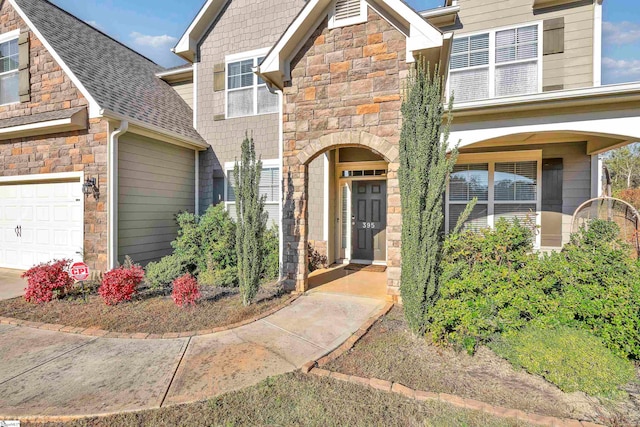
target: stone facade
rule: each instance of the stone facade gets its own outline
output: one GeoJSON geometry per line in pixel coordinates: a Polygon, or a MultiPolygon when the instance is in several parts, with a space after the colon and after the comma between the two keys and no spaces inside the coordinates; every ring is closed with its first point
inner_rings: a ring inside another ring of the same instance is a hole
{"type": "Polygon", "coordinates": [[[388,293],[395,298],[399,293],[400,265],[401,206],[397,175],[398,165],[398,146],[401,124],[401,104],[400,91],[408,73],[409,66],[406,62],[406,37],[369,7],[367,23],[329,30],[326,19],[317,29],[291,63],[292,77],[284,89],[284,161],[283,173],[285,196],[283,217],[285,286],[302,291],[307,287],[306,249],[309,234],[308,219],[309,164],[314,158],[331,149],[351,146],[368,148],[383,157],[388,163],[387,192],[387,237],[388,293]]]}
{"type": "MultiPolygon", "coordinates": [[[[0,141],[0,176],[11,176],[84,171],[85,176],[99,178],[100,198],[97,202],[91,197],[85,200],[84,260],[95,270],[105,270],[107,266],[107,142],[108,125],[104,119],[91,119],[86,130],[40,136],[18,138],[0,141]]],[[[33,32],[29,32],[30,48],[30,72],[31,94],[29,102],[0,106],[0,120],[15,117],[89,105],[87,101],[47,50],[33,32]]],[[[0,34],[19,29],[24,32],[30,29],[13,9],[8,1],[4,1],[0,10],[0,34]]]]}

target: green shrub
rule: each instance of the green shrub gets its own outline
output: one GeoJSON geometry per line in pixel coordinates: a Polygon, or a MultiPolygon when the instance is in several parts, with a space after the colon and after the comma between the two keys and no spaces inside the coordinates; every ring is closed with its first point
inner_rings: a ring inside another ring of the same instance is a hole
{"type": "Polygon", "coordinates": [[[264,240],[265,259],[263,265],[263,278],[269,280],[274,280],[279,278],[280,265],[279,252],[279,229],[277,224],[266,230],[264,240]]]}
{"type": "Polygon", "coordinates": [[[610,395],[616,393],[620,385],[626,384],[634,378],[635,371],[632,363],[612,353],[599,338],[593,336],[589,332],[568,327],[560,327],[552,329],[543,328],[531,325],[518,332],[508,334],[490,345],[496,353],[510,361],[514,366],[523,368],[530,373],[540,375],[566,392],[582,391],[590,395],[610,395]]]}
{"type": "Polygon", "coordinates": [[[198,281],[201,286],[207,286],[234,287],[238,285],[238,274],[237,267],[233,266],[234,267],[227,267],[226,269],[208,270],[201,272],[198,276],[198,281]]]}
{"type": "Polygon", "coordinates": [[[161,260],[147,264],[145,279],[147,284],[153,289],[166,288],[177,278],[183,275],[186,271],[186,266],[184,261],[176,254],[171,254],[173,255],[163,257],[161,260]]]}
{"type": "Polygon", "coordinates": [[[200,216],[187,212],[179,213],[176,218],[179,226],[178,236],[172,244],[176,255],[183,261],[188,272],[195,274],[211,269],[225,269],[237,264],[235,252],[235,224],[226,211],[223,204],[210,206],[204,214],[200,216]]]}

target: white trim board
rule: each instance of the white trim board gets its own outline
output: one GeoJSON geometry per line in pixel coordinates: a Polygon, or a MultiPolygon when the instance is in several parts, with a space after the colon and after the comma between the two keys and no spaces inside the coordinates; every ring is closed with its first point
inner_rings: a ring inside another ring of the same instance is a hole
{"type": "Polygon", "coordinates": [[[77,180],[80,182],[84,182],[84,172],[63,172],[61,173],[35,174],[10,176],[0,176],[0,184],[13,183],[23,183],[45,181],[72,181],[77,180]]]}

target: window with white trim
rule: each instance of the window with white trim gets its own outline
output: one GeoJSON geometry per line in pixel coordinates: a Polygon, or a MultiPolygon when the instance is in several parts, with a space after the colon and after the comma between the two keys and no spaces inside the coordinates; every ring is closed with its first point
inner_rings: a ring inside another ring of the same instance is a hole
{"type": "Polygon", "coordinates": [[[458,37],[453,40],[450,62],[449,93],[455,95],[455,102],[464,102],[495,97],[539,93],[542,61],[539,39],[540,23],[521,27],[492,31],[480,34],[458,37]]]}
{"type": "Polygon", "coordinates": [[[270,92],[265,82],[253,72],[253,68],[255,67],[262,61],[263,57],[256,57],[227,63],[227,117],[230,118],[264,114],[273,113],[278,112],[279,102],[278,96],[270,92]]]}
{"type": "MultiPolygon", "coordinates": [[[[265,197],[265,210],[269,217],[269,225],[280,223],[280,205],[279,201],[280,189],[280,168],[274,165],[277,160],[263,163],[259,186],[260,195],[265,197]]],[[[236,219],[237,213],[236,208],[235,185],[233,167],[231,164],[227,164],[227,172],[226,170],[227,180],[225,202],[227,210],[233,219],[236,219]]]]}
{"type": "Polygon", "coordinates": [[[14,38],[0,43],[0,105],[19,102],[19,59],[18,38],[14,38]]]}
{"type": "Polygon", "coordinates": [[[336,0],[334,6],[331,10],[329,16],[329,28],[333,28],[358,24],[361,23],[366,22],[367,18],[367,4],[365,0],[336,0]]]}
{"type": "Polygon", "coordinates": [[[464,225],[465,229],[472,229],[477,230],[482,228],[493,227],[499,218],[527,220],[538,223],[537,213],[540,207],[540,159],[511,161],[508,157],[502,162],[498,153],[495,161],[489,161],[481,163],[460,163],[455,166],[450,178],[447,193],[447,216],[446,227],[447,231],[454,229],[459,217],[473,198],[477,198],[477,203],[464,225]]]}

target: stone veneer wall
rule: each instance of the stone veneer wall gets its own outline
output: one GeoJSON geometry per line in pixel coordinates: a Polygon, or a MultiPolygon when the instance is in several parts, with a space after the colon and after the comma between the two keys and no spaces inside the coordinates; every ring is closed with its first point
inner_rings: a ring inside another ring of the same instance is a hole
{"type": "Polygon", "coordinates": [[[400,198],[397,176],[398,164],[398,146],[401,124],[400,91],[408,72],[406,60],[406,37],[369,7],[367,23],[328,30],[326,18],[291,63],[292,81],[287,83],[284,92],[284,162],[283,173],[285,197],[283,218],[285,286],[302,291],[307,287],[306,247],[308,232],[308,165],[316,157],[329,149],[345,146],[366,146],[389,161],[387,227],[388,293],[395,298],[399,295],[400,263],[400,235],[401,231],[400,198]]]}
{"type": "MultiPolygon", "coordinates": [[[[107,138],[108,126],[106,121],[101,119],[91,119],[86,130],[0,141],[0,176],[10,176],[65,172],[84,171],[86,176],[99,178],[99,184],[101,195],[98,202],[91,197],[85,200],[85,220],[84,241],[85,261],[94,269],[105,270],[107,266],[107,138]]],[[[30,68],[31,98],[29,102],[0,106],[0,120],[15,117],[89,105],[87,101],[56,62],[33,32],[30,32],[30,68]]],[[[17,29],[28,31],[28,27],[13,9],[8,1],[4,1],[0,10],[0,34],[17,29]]]]}

